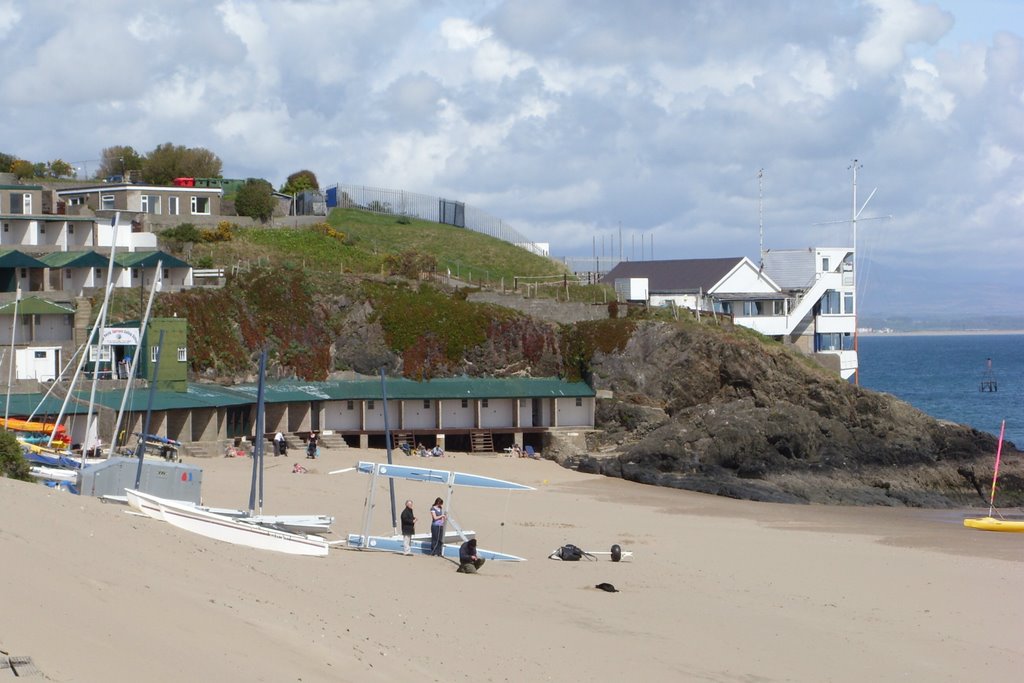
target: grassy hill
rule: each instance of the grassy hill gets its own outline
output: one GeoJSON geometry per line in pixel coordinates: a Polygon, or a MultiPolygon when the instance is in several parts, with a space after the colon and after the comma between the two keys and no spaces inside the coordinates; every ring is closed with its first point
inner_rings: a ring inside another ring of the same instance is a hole
{"type": "MultiPolygon", "coordinates": [[[[357,209],[335,209],[323,223],[307,227],[238,228],[232,231],[230,240],[200,243],[193,246],[189,256],[192,263],[214,267],[228,267],[240,261],[257,262],[273,265],[292,265],[319,272],[378,274],[394,269],[394,259],[401,254],[425,255],[436,260],[437,271],[450,274],[464,280],[496,284],[504,280],[509,287],[515,277],[559,277],[567,272],[563,265],[551,259],[533,254],[507,242],[470,230],[407,217],[374,213],[357,209]]],[[[169,240],[167,246],[180,253],[181,245],[169,240]]]]}

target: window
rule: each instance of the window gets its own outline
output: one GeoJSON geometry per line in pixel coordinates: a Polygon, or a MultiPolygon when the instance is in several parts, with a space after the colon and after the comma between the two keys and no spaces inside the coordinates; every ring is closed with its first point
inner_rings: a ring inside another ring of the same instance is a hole
{"type": "Polygon", "coordinates": [[[139,277],[139,269],[132,269],[132,278],[134,279],[138,279],[139,277]]]}
{"type": "Polygon", "coordinates": [[[761,310],[762,302],[756,301],[743,301],[743,316],[757,316],[761,315],[761,310]]]}
{"type": "Polygon", "coordinates": [[[65,273],[65,277],[69,279],[72,278],[72,274],[73,274],[71,269],[66,269],[65,273]]]}
{"type": "Polygon", "coordinates": [[[489,405],[489,400],[485,398],[486,399],[482,399],[481,404],[483,408],[487,408],[489,405]]]}
{"type": "Polygon", "coordinates": [[[853,292],[845,292],[844,297],[843,310],[844,314],[852,315],[854,312],[854,297],[853,292]]]}
{"type": "Polygon", "coordinates": [[[168,268],[164,268],[162,277],[164,281],[169,281],[170,277],[170,271],[168,268]]]}
{"type": "Polygon", "coordinates": [[[74,225],[70,225],[69,224],[68,229],[69,234],[74,234],[74,225]]]}
{"type": "Polygon", "coordinates": [[[85,205],[86,201],[84,196],[77,196],[71,197],[67,200],[68,206],[78,206],[85,205]]]}
{"type": "Polygon", "coordinates": [[[773,300],[772,305],[773,312],[772,314],[776,316],[780,316],[785,315],[785,300],[773,300]]]}
{"type": "Polygon", "coordinates": [[[193,215],[210,215],[209,197],[193,196],[191,199],[191,211],[193,215]]]}
{"type": "Polygon", "coordinates": [[[423,408],[425,409],[429,409],[430,407],[430,400],[424,400],[423,403],[423,408]]]}
{"type": "Polygon", "coordinates": [[[368,401],[367,402],[367,407],[370,411],[374,409],[374,400],[370,400],[368,401]]]}
{"type": "Polygon", "coordinates": [[[840,293],[835,290],[827,290],[820,300],[820,313],[824,315],[840,314],[840,293]]]}
{"type": "Polygon", "coordinates": [[[582,397],[576,397],[575,402],[575,406],[578,407],[582,407],[582,397]]]}
{"type": "Polygon", "coordinates": [[[141,212],[145,213],[156,214],[160,213],[160,195],[147,195],[145,194],[141,196],[141,212]]]}
{"type": "Polygon", "coordinates": [[[109,362],[111,358],[110,350],[111,352],[110,346],[102,346],[90,345],[90,360],[94,362],[109,362]]]}
{"type": "Polygon", "coordinates": [[[156,362],[158,358],[160,350],[159,346],[155,345],[151,347],[151,362],[156,362]]]}
{"type": "Polygon", "coordinates": [[[95,271],[95,276],[98,278],[102,278],[102,269],[100,268],[96,268],[95,271]]]}
{"type": "Polygon", "coordinates": [[[825,272],[829,272],[830,262],[830,261],[829,257],[823,257],[822,260],[822,271],[825,272]]]}
{"type": "Polygon", "coordinates": [[[32,195],[29,193],[24,193],[22,197],[23,201],[23,214],[32,214],[32,195]]]}
{"type": "Polygon", "coordinates": [[[180,362],[187,362],[187,347],[177,347],[177,360],[180,362]]]}
{"type": "Polygon", "coordinates": [[[179,215],[179,197],[168,197],[168,215],[179,215]]]}
{"type": "Polygon", "coordinates": [[[46,358],[47,356],[47,352],[45,351],[35,351],[34,354],[34,358],[46,358]]]}
{"type": "Polygon", "coordinates": [[[467,408],[468,406],[468,399],[461,399],[461,407],[463,408],[467,408]]]}
{"type": "Polygon", "coordinates": [[[28,275],[27,269],[25,268],[21,268],[20,271],[20,277],[25,279],[28,275]]]}
{"type": "Polygon", "coordinates": [[[353,400],[349,400],[345,403],[347,403],[347,410],[354,410],[354,402],[353,400]]]}
{"type": "Polygon", "coordinates": [[[115,195],[102,195],[100,202],[100,210],[113,210],[116,208],[115,203],[115,195]]]}

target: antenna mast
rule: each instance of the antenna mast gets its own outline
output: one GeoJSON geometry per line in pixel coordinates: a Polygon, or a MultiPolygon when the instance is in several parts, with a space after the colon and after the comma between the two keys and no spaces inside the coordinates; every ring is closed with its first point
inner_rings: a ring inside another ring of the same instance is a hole
{"type": "Polygon", "coordinates": [[[759,267],[763,269],[764,265],[764,241],[763,218],[763,190],[762,186],[763,174],[763,168],[758,170],[758,183],[759,201],[758,205],[759,221],[759,267]]]}

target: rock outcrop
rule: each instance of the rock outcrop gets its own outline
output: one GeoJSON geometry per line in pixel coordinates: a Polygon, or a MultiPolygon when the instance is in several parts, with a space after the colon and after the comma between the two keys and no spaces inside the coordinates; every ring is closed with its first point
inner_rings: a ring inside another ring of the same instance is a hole
{"type": "MultiPolygon", "coordinates": [[[[648,323],[639,326],[622,352],[596,353],[591,364],[596,389],[609,389],[615,398],[600,402],[593,452],[615,448],[615,455],[566,458],[566,463],[580,469],[649,484],[675,487],[740,498],[779,502],[902,505],[942,507],[980,503],[981,484],[990,474],[997,443],[995,437],[961,425],[939,421],[890,396],[851,386],[788,349],[744,333],[729,333],[701,326],[648,323]]],[[[1024,498],[1019,472],[1020,458],[1012,444],[1003,444],[1007,473],[1001,478],[1000,499],[1003,505],[1018,505],[1024,498]]]]}

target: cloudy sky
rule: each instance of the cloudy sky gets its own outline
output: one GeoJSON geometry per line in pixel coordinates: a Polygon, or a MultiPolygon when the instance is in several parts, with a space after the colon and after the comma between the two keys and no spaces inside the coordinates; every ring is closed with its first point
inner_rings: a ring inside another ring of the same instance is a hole
{"type": "Polygon", "coordinates": [[[94,0],[85,6],[58,0],[0,1],[0,150],[33,161],[63,160],[94,169],[103,147],[127,144],[144,153],[164,142],[209,148],[223,160],[226,177],[264,177],[279,186],[292,171],[311,168],[325,186],[336,182],[393,188],[454,198],[501,218],[532,239],[550,243],[553,257],[614,255],[634,258],[684,258],[745,255],[758,259],[760,203],[766,248],[849,245],[849,224],[817,225],[851,216],[852,159],[857,159],[860,203],[878,188],[861,217],[893,217],[858,223],[862,314],[895,312],[916,317],[952,313],[1024,315],[1024,159],[1024,3],[1017,0],[587,0],[342,0],[330,1],[94,0]]]}

